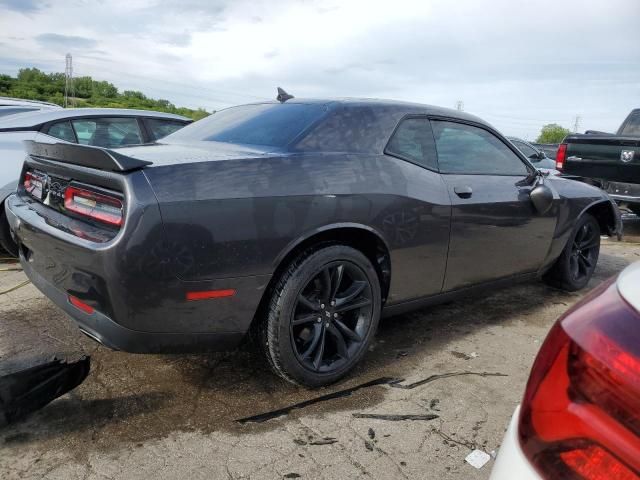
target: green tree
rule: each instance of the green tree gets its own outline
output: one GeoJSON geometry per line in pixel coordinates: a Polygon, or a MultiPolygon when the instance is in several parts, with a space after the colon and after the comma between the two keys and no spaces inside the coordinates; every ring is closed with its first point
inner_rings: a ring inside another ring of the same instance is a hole
{"type": "MultiPolygon", "coordinates": [[[[183,107],[177,107],[167,100],[150,98],[138,91],[125,91],[120,93],[115,85],[105,81],[97,81],[88,76],[74,78],[75,102],[78,107],[101,107],[146,109],[178,114],[198,120],[207,116],[210,113],[200,107],[196,110],[183,107]]],[[[0,75],[0,95],[12,97],[47,101],[62,105],[64,101],[65,77],[64,73],[46,73],[36,68],[24,68],[19,70],[18,74],[15,78],[4,74],[0,75]]]]}
{"type": "Polygon", "coordinates": [[[561,143],[564,138],[571,133],[569,129],[567,129],[557,124],[554,123],[543,126],[539,135],[536,141],[538,143],[561,143]]]}

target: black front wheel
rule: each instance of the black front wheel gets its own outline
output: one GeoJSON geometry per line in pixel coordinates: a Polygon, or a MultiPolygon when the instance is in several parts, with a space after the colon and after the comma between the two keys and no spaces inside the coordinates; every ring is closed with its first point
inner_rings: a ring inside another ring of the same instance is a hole
{"type": "Polygon", "coordinates": [[[379,319],[381,304],[380,284],[375,269],[367,257],[358,250],[342,245],[332,245],[304,253],[290,265],[282,275],[273,291],[266,318],[262,325],[260,340],[271,367],[280,376],[291,382],[311,387],[319,387],[336,381],[350,371],[364,355],[376,330],[379,319]]]}
{"type": "Polygon", "coordinates": [[[600,228],[596,219],[591,214],[584,214],[578,220],[562,253],[550,270],[545,274],[544,279],[547,283],[569,291],[575,291],[585,287],[593,274],[598,260],[600,247],[600,228]]]}

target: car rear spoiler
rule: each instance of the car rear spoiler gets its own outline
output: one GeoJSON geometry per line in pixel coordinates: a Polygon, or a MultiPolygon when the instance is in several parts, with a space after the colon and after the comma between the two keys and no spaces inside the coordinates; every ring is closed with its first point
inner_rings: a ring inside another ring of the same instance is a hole
{"type": "Polygon", "coordinates": [[[91,146],[68,143],[43,143],[30,140],[25,140],[24,142],[27,153],[31,156],[54,161],[73,164],[105,171],[126,172],[142,168],[153,164],[151,162],[129,157],[109,149],[91,146]]]}

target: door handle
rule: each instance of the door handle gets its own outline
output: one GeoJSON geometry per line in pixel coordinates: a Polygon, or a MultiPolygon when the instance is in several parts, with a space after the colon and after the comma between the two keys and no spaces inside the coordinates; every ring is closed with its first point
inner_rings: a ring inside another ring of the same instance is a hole
{"type": "Polygon", "coordinates": [[[469,186],[458,186],[454,187],[454,192],[461,198],[470,198],[472,195],[472,188],[469,186]]]}

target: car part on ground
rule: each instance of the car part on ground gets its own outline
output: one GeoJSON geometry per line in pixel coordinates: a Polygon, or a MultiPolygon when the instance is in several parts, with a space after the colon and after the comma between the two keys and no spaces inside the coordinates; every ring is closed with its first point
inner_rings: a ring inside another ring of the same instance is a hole
{"type": "Polygon", "coordinates": [[[631,480],[640,478],[640,333],[640,262],[628,267],[615,279],[603,283],[562,316],[551,329],[534,362],[521,406],[514,416],[499,454],[492,479],[515,478],[534,478],[538,475],[545,479],[566,478],[590,480],[609,478],[631,480]]]}
{"type": "MultiPolygon", "coordinates": [[[[619,212],[607,195],[594,187],[562,178],[541,175],[509,141],[480,119],[462,112],[399,102],[367,100],[288,100],[284,103],[270,102],[234,107],[188,126],[154,145],[112,150],[58,143],[51,139],[30,145],[17,194],[7,200],[6,214],[20,244],[21,263],[32,282],[74,319],[85,333],[110,347],[135,352],[195,351],[233,348],[251,331],[263,331],[260,342],[276,371],[288,380],[315,387],[339,379],[362,357],[375,330],[379,314],[391,315],[452,299],[475,291],[539,277],[554,267],[575,234],[577,222],[587,220],[605,235],[621,231],[619,212]],[[346,287],[356,292],[350,312],[335,311],[339,300],[349,297],[346,287]],[[324,302],[329,283],[337,289],[336,305],[324,302]],[[340,265],[346,284],[326,280],[336,276],[340,265]],[[306,323],[314,313],[316,324],[306,323]]],[[[555,268],[553,278],[575,289],[592,275],[590,267],[581,279],[571,281],[569,268],[555,268]]]]}
{"type": "Polygon", "coordinates": [[[37,355],[26,358],[3,360],[0,364],[0,426],[14,422],[43,407],[50,402],[81,384],[88,375],[90,368],[90,357],[78,352],[65,353],[59,352],[54,354],[37,355]]]}

